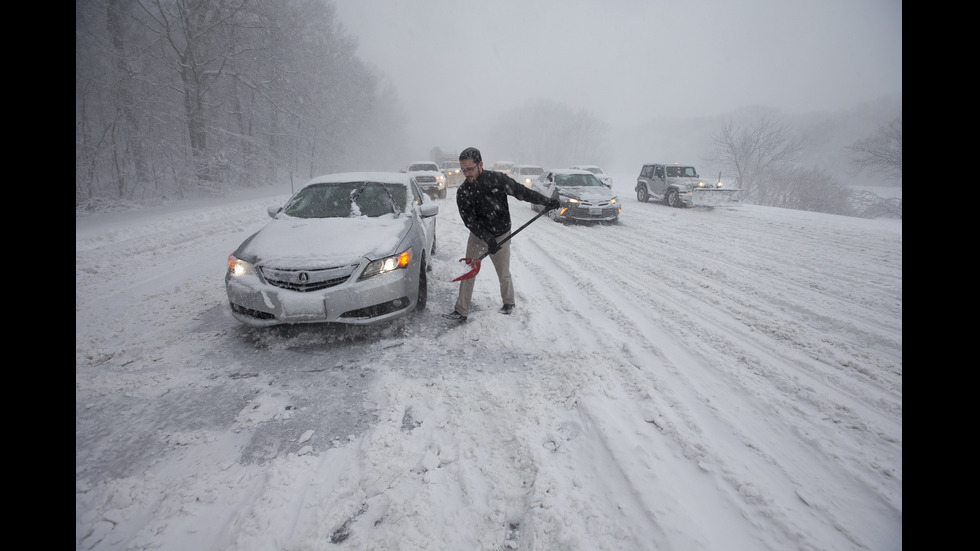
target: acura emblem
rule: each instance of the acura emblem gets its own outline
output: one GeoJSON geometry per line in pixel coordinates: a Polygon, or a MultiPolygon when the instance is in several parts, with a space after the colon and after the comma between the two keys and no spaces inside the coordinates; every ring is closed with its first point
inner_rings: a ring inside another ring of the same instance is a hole
{"type": "Polygon", "coordinates": [[[299,281],[304,283],[308,281],[309,277],[308,273],[302,271],[299,275],[299,281]]]}

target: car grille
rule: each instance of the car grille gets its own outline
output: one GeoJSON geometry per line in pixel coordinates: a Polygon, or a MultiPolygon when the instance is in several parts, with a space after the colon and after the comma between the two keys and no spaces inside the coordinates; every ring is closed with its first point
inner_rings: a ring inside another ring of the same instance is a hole
{"type": "Polygon", "coordinates": [[[341,284],[348,280],[358,265],[341,266],[321,269],[283,269],[266,266],[260,266],[259,268],[265,281],[271,285],[281,288],[303,292],[312,292],[341,284]]]}
{"type": "Polygon", "coordinates": [[[618,210],[616,206],[606,199],[599,201],[583,201],[579,203],[577,208],[570,209],[566,215],[579,219],[598,218],[607,218],[616,216],[618,210]],[[593,212],[592,209],[602,209],[598,212],[593,212]]]}
{"type": "Polygon", "coordinates": [[[433,176],[422,175],[424,176],[416,176],[416,181],[420,183],[432,183],[436,182],[436,178],[433,176]]]}

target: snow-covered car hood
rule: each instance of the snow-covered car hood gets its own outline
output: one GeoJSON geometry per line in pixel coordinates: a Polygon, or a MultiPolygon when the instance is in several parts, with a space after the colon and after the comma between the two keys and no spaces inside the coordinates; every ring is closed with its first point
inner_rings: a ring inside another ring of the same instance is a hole
{"type": "Polygon", "coordinates": [[[280,214],[245,243],[235,255],[250,261],[283,266],[322,267],[356,263],[364,256],[374,260],[392,254],[410,230],[413,223],[411,216],[388,214],[378,217],[326,218],[295,218],[280,214]]]}
{"type": "Polygon", "coordinates": [[[591,186],[587,187],[579,187],[559,186],[558,190],[561,195],[574,197],[581,200],[594,201],[609,200],[615,196],[613,192],[608,188],[604,187],[591,186]]]}

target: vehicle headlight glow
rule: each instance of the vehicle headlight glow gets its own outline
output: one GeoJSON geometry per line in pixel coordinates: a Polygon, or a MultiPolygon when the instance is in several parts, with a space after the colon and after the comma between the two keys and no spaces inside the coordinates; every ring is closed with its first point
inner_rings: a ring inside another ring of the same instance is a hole
{"type": "Polygon", "coordinates": [[[564,196],[560,196],[560,201],[575,204],[577,204],[581,202],[577,199],[573,197],[564,196]]]}
{"type": "Polygon", "coordinates": [[[610,199],[610,204],[614,204],[618,203],[618,198],[616,197],[614,197],[610,199]]]}
{"type": "Polygon", "coordinates": [[[359,279],[362,280],[378,275],[391,272],[398,269],[405,268],[409,265],[412,257],[412,248],[410,247],[404,252],[370,262],[364,270],[359,279]]]}
{"type": "Polygon", "coordinates": [[[237,277],[240,276],[255,274],[254,268],[254,264],[237,258],[233,254],[228,256],[227,266],[230,274],[237,277]]]}

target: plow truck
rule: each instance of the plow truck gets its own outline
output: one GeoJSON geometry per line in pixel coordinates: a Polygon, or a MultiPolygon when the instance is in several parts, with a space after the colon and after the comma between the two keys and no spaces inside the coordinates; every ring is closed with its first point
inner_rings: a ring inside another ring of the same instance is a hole
{"type": "Polygon", "coordinates": [[[654,199],[673,207],[718,206],[738,203],[740,190],[728,187],[722,180],[720,172],[716,182],[712,182],[699,176],[694,166],[674,164],[648,163],[643,165],[635,186],[637,200],[644,203],[654,199]]]}

